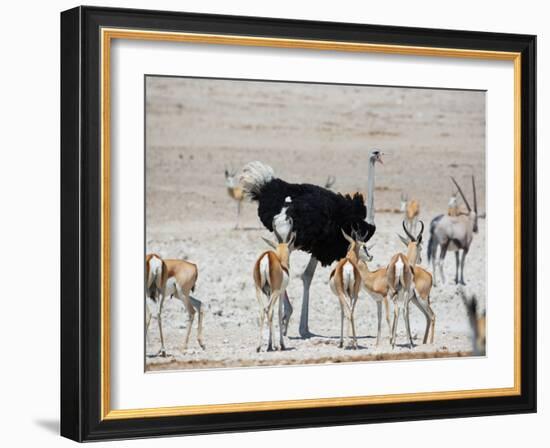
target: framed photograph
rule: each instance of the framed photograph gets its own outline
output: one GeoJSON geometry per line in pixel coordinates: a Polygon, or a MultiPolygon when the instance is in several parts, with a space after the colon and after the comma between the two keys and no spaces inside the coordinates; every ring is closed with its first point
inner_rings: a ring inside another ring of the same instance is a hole
{"type": "Polygon", "coordinates": [[[535,36],[119,9],[80,7],[61,13],[62,326],[61,331],[61,434],[79,441],[536,412],[536,121],[535,36]]]}

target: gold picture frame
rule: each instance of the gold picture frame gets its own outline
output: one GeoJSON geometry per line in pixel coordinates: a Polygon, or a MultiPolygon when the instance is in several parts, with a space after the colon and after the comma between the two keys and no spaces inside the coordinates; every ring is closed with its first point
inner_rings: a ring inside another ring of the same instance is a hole
{"type": "MultiPolygon", "coordinates": [[[[425,30],[426,39],[432,42],[419,44],[368,42],[368,35],[365,42],[298,37],[294,38],[271,36],[250,35],[243,30],[243,34],[217,32],[173,31],[167,23],[165,29],[149,29],[145,26],[130,26],[133,20],[131,14],[120,10],[116,12],[99,8],[79,8],[63,13],[66,33],[80,33],[82,38],[90,39],[89,34],[75,24],[82,20],[93,25],[98,52],[97,57],[99,79],[97,95],[99,100],[100,123],[98,131],[99,153],[98,205],[99,233],[98,273],[100,274],[98,303],[99,307],[99,374],[97,383],[99,387],[99,405],[88,411],[88,418],[97,422],[95,427],[88,426],[88,435],[82,433],[82,421],[77,424],[66,417],[62,432],[69,437],[82,440],[132,436],[132,432],[126,428],[129,422],[146,419],[150,428],[148,434],[159,430],[154,421],[165,418],[181,419],[185,417],[315,409],[325,408],[333,412],[339,408],[360,407],[401,403],[417,403],[479,399],[512,399],[533,400],[531,388],[525,389],[525,356],[532,356],[521,351],[525,344],[523,322],[532,317],[526,315],[523,293],[525,257],[533,258],[533,247],[526,248],[522,236],[525,207],[533,207],[532,198],[526,198],[525,183],[533,181],[524,177],[526,169],[532,170],[530,159],[525,160],[525,153],[534,150],[528,136],[521,133],[530,127],[532,117],[525,112],[533,107],[531,102],[526,103],[526,89],[535,88],[529,84],[533,75],[529,70],[532,58],[532,37],[510,35],[509,41],[503,37],[502,49],[488,49],[489,36],[476,36],[478,48],[450,47],[449,42],[453,40],[459,43],[465,36],[448,32],[449,36],[444,38],[425,30]],[[512,61],[514,66],[514,156],[515,162],[514,199],[514,285],[514,387],[456,391],[275,401],[133,409],[111,409],[110,290],[110,259],[111,231],[110,226],[111,142],[111,46],[114,40],[131,40],[196,43],[222,46],[227,45],[391,54],[457,58],[512,61]],[[121,429],[103,432],[96,428],[121,421],[121,429]]],[[[176,13],[142,13],[145,21],[155,19],[155,24],[181,18],[183,27],[193,28],[194,16],[190,19],[176,13]]],[[[338,30],[339,24],[323,24],[319,29],[338,30]]],[[[301,28],[297,23],[280,23],[288,34],[287,27],[301,28]]],[[[66,56],[67,65],[79,63],[66,56]]],[[[78,406],[86,407],[81,396],[78,406]]],[[[67,358],[64,362],[73,363],[78,361],[67,358]]],[[[66,76],[74,76],[73,71],[67,71],[66,76]]],[[[529,382],[534,373],[528,370],[529,382]]]]}

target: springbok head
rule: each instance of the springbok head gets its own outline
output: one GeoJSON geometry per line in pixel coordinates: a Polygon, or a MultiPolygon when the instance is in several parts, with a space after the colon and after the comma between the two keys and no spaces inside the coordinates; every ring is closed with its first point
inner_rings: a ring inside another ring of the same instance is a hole
{"type": "Polygon", "coordinates": [[[239,170],[234,170],[233,168],[229,169],[226,166],[224,171],[225,177],[225,183],[227,188],[233,188],[237,187],[239,182],[237,176],[237,171],[239,170]]]}
{"type": "Polygon", "coordinates": [[[453,190],[449,199],[448,206],[448,208],[457,208],[459,204],[458,203],[458,191],[454,190],[453,190]]]}
{"type": "Polygon", "coordinates": [[[472,180],[473,200],[474,208],[472,209],[461,188],[457,182],[454,177],[451,177],[452,182],[454,183],[457,188],[459,193],[467,208],[469,213],[470,218],[473,223],[473,232],[478,234],[478,217],[477,202],[477,198],[475,180],[474,176],[472,174],[472,180]]]}
{"type": "Polygon", "coordinates": [[[284,264],[285,260],[288,268],[288,261],[290,254],[295,248],[294,244],[296,239],[296,232],[292,231],[293,225],[292,218],[288,217],[287,219],[289,222],[291,231],[289,231],[286,240],[279,234],[275,225],[275,218],[272,224],[273,231],[277,241],[276,243],[266,238],[262,237],[263,241],[274,249],[283,263],[284,264]]]}
{"type": "Polygon", "coordinates": [[[419,232],[416,237],[411,234],[407,228],[405,221],[403,221],[402,224],[403,229],[407,237],[403,237],[402,235],[398,234],[399,239],[401,240],[406,247],[408,247],[412,244],[416,245],[417,251],[417,259],[415,260],[415,264],[419,264],[422,263],[422,256],[421,258],[422,250],[422,236],[424,228],[424,224],[423,221],[419,221],[421,227],[419,232]]]}
{"type": "Polygon", "coordinates": [[[405,212],[406,210],[408,200],[408,196],[405,194],[401,193],[400,200],[400,210],[401,212],[405,212]]]}
{"type": "Polygon", "coordinates": [[[369,231],[367,230],[365,234],[361,235],[356,229],[352,227],[351,236],[346,233],[342,228],[341,231],[345,239],[349,242],[348,252],[352,250],[354,251],[356,256],[361,260],[370,262],[373,258],[369,251],[374,247],[374,243],[368,246],[366,242],[369,238],[369,231]]]}

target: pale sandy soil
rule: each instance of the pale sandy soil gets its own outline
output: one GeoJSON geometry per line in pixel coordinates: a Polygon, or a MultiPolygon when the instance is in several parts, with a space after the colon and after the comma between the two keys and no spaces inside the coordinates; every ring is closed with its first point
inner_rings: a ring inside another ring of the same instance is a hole
{"type": "MultiPolygon", "coordinates": [[[[395,252],[404,249],[395,234],[400,231],[401,215],[389,211],[398,208],[401,190],[421,201],[421,216],[428,226],[434,215],[444,212],[451,192],[450,174],[462,182],[466,193],[471,199],[470,175],[475,173],[480,211],[485,211],[485,93],[417,89],[265,83],[167,78],[147,78],[146,213],[146,250],[168,258],[184,258],[199,264],[199,275],[195,296],[205,304],[204,338],[207,348],[203,352],[195,342],[196,326],[187,352],[181,349],[187,323],[184,307],[178,300],[167,300],[163,316],[168,358],[146,356],[146,369],[173,369],[361,361],[381,359],[462,356],[470,351],[470,334],[464,308],[453,282],[432,290],[432,305],[437,317],[435,344],[421,345],[425,317],[412,305],[411,324],[417,346],[411,351],[405,344],[404,322],[399,325],[398,344],[393,351],[387,342],[388,329],[384,326],[384,342],[376,348],[376,306],[363,292],[356,313],[360,351],[338,349],[340,308],[328,285],[330,268],[318,268],[311,288],[310,329],[319,336],[304,341],[298,337],[302,284],[300,277],[309,255],[298,251],[292,254],[289,293],[295,309],[289,330],[288,351],[256,354],[258,310],[251,273],[255,259],[267,247],[259,236],[271,236],[259,225],[255,203],[244,203],[240,230],[235,230],[236,204],[227,196],[223,174],[225,166],[237,168],[252,160],[260,160],[274,167],[276,175],[288,181],[323,184],[328,175],[336,176],[335,190],[346,192],[366,189],[366,155],[372,147],[389,153],[383,166],[377,165],[375,202],[377,211],[373,267],[384,266],[395,252]]],[[[485,220],[480,220],[480,229],[468,255],[465,272],[467,290],[474,292],[485,307],[485,220]]],[[[153,322],[145,350],[149,355],[159,350],[158,326],[153,322]]],[[[445,263],[448,280],[454,278],[454,255],[450,253],[445,263]]]]}

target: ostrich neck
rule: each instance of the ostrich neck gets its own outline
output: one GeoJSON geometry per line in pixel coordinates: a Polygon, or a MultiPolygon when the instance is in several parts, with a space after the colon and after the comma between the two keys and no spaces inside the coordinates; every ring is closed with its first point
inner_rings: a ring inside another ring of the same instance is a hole
{"type": "Polygon", "coordinates": [[[374,192],[375,170],[375,163],[373,160],[369,160],[368,177],[368,182],[367,205],[367,213],[366,222],[369,224],[374,225],[374,192]]]}

